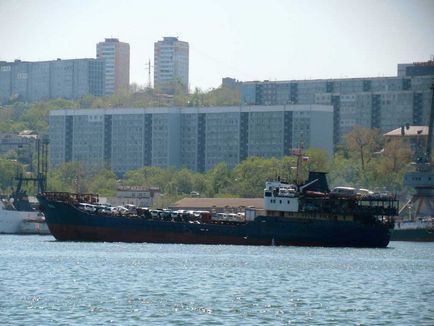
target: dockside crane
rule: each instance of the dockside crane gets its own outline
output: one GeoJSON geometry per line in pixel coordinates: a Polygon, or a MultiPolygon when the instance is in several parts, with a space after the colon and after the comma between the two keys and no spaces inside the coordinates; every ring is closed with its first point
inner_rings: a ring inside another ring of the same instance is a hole
{"type": "Polygon", "coordinates": [[[432,152],[434,121],[434,82],[431,87],[432,93],[431,109],[429,114],[428,137],[425,151],[420,156],[416,157],[416,162],[414,163],[416,167],[416,171],[407,173],[404,180],[404,185],[414,187],[415,191],[412,197],[403,207],[400,211],[400,213],[412,207],[410,218],[413,220],[420,218],[434,217],[434,171],[432,159],[432,152]]]}

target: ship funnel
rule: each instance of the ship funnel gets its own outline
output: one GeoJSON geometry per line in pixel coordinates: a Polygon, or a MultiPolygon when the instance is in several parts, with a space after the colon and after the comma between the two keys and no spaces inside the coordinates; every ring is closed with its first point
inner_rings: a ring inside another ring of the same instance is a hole
{"type": "Polygon", "coordinates": [[[308,185],[302,190],[309,191],[322,192],[326,193],[330,192],[326,176],[327,172],[317,172],[311,171],[310,170],[308,179],[305,183],[305,185],[308,185]]]}

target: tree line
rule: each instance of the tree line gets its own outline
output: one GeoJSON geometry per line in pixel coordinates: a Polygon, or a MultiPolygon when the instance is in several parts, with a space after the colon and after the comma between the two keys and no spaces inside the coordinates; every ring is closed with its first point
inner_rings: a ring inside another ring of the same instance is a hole
{"type": "MultiPolygon", "coordinates": [[[[185,169],[176,170],[153,167],[143,167],[118,176],[111,170],[86,167],[79,162],[68,162],[48,172],[48,189],[54,191],[69,191],[96,192],[106,196],[114,196],[119,185],[138,185],[158,188],[166,195],[161,198],[168,202],[190,195],[191,191],[197,191],[203,197],[261,197],[265,181],[278,177],[291,181],[294,179],[295,157],[287,156],[280,158],[269,158],[251,157],[231,169],[223,162],[203,174],[185,169]]],[[[373,189],[383,188],[405,194],[409,193],[412,189],[406,189],[403,184],[404,174],[413,169],[411,163],[414,159],[412,149],[402,139],[386,142],[378,130],[356,127],[344,137],[344,144],[338,145],[332,158],[322,149],[308,149],[305,154],[310,159],[303,165],[302,172],[306,175],[308,170],[323,171],[328,172],[330,186],[352,186],[373,189]]],[[[76,101],[60,99],[34,103],[14,102],[0,108],[0,132],[16,132],[26,129],[34,130],[42,134],[47,134],[49,111],[56,109],[69,109],[114,107],[186,106],[211,106],[238,105],[240,100],[239,91],[222,87],[206,92],[197,89],[191,94],[179,93],[172,97],[163,97],[151,89],[141,89],[137,87],[131,91],[107,97],[98,97],[86,96],[76,101]]],[[[25,171],[26,167],[19,163],[20,154],[18,149],[0,156],[0,193],[8,193],[15,184],[14,176],[25,171]]]]}
{"type": "MultiPolygon", "coordinates": [[[[172,196],[186,197],[193,191],[199,192],[202,197],[261,197],[265,181],[280,178],[289,181],[295,180],[296,156],[285,156],[281,159],[271,158],[250,157],[231,169],[224,161],[205,173],[194,172],[186,169],[177,170],[154,167],[146,167],[126,172],[121,179],[116,179],[116,175],[112,171],[102,170],[83,172],[83,180],[90,180],[86,187],[83,183],[81,191],[85,190],[109,193],[115,183],[126,185],[141,185],[151,187],[155,186],[160,188],[162,192],[172,196]]],[[[412,170],[413,153],[408,145],[398,140],[391,141],[385,144],[381,136],[374,130],[357,127],[345,137],[346,143],[340,146],[332,158],[322,149],[312,148],[305,151],[304,156],[309,159],[302,164],[300,173],[305,179],[309,170],[328,172],[328,178],[331,186],[351,186],[376,190],[384,188],[390,191],[399,192],[408,192],[403,183],[405,173],[412,170]],[[360,145],[361,138],[366,145],[360,145]]],[[[58,184],[50,183],[59,191],[66,186],[63,182],[65,174],[69,173],[69,190],[74,185],[70,183],[73,176],[86,169],[78,163],[67,163],[66,165],[51,171],[52,183],[56,180],[58,184]]]]}
{"type": "MultiPolygon", "coordinates": [[[[195,172],[184,168],[180,170],[147,166],[134,170],[130,170],[120,177],[110,170],[106,169],[87,167],[79,162],[68,162],[48,172],[48,191],[91,192],[106,196],[115,196],[119,185],[138,185],[146,187],[158,187],[163,194],[156,206],[167,206],[175,201],[188,196],[193,192],[198,192],[201,197],[244,197],[249,198],[262,197],[265,181],[278,178],[292,182],[296,179],[295,170],[297,157],[293,156],[286,156],[280,159],[272,158],[249,157],[233,168],[229,168],[225,162],[221,162],[205,173],[195,172]]],[[[403,198],[412,190],[405,188],[403,182],[404,174],[412,169],[412,151],[408,146],[400,141],[393,141],[381,145],[382,138],[375,130],[356,128],[345,137],[346,143],[340,146],[332,159],[324,150],[314,148],[306,150],[304,156],[309,159],[304,162],[300,170],[302,177],[307,177],[308,170],[328,172],[329,186],[351,186],[376,190],[386,190],[401,193],[403,198]],[[360,137],[364,139],[362,143],[360,137]]],[[[14,185],[14,177],[18,168],[22,171],[22,167],[18,163],[0,157],[0,188],[3,192],[11,190],[14,185]]]]}
{"type": "Polygon", "coordinates": [[[229,106],[240,105],[240,93],[238,89],[233,89],[225,87],[221,87],[206,91],[196,88],[193,93],[189,94],[178,92],[172,96],[161,94],[150,88],[142,88],[134,83],[129,91],[122,90],[116,94],[109,96],[99,97],[88,95],[76,100],[57,99],[53,99],[45,101],[28,103],[19,101],[19,99],[12,100],[6,105],[0,106],[0,132],[18,132],[27,129],[34,130],[40,133],[47,133],[48,129],[48,121],[49,111],[59,109],[118,108],[171,107],[169,106],[190,107],[229,106]]]}

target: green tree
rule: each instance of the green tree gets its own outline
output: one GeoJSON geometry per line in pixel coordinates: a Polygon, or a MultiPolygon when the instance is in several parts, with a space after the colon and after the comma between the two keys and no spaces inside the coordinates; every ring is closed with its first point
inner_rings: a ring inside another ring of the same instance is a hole
{"type": "Polygon", "coordinates": [[[88,192],[88,188],[87,184],[88,180],[83,164],[79,162],[68,162],[61,165],[57,168],[50,171],[48,175],[48,190],[52,191],[71,192],[88,192]]]}
{"type": "Polygon", "coordinates": [[[305,156],[307,156],[309,160],[308,166],[309,170],[314,171],[318,171],[327,172],[329,169],[329,159],[328,154],[325,150],[318,148],[311,148],[306,151],[305,156]]]}
{"type": "Polygon", "coordinates": [[[200,173],[196,173],[193,175],[193,179],[192,190],[197,192],[202,196],[205,194],[207,186],[207,179],[205,174],[200,173]]]}
{"type": "Polygon", "coordinates": [[[376,129],[371,129],[358,126],[354,126],[351,132],[350,132],[345,135],[345,139],[350,155],[360,161],[362,171],[364,171],[371,158],[374,153],[382,148],[382,142],[381,137],[376,129]]]}
{"type": "Polygon", "coordinates": [[[228,193],[228,187],[233,183],[234,179],[232,172],[229,168],[225,162],[221,162],[208,171],[206,175],[207,179],[206,195],[209,197],[213,197],[217,195],[217,194],[222,196],[228,193]]]}
{"type": "Polygon", "coordinates": [[[4,158],[0,158],[0,193],[10,193],[15,186],[16,186],[16,182],[15,178],[17,174],[23,173],[23,168],[21,165],[14,161],[9,160],[4,158]]]}
{"type": "Polygon", "coordinates": [[[165,169],[158,167],[153,167],[145,166],[143,168],[126,172],[124,179],[122,183],[126,185],[138,185],[146,187],[159,187],[162,192],[175,191],[176,185],[175,187],[173,182],[176,171],[172,168],[170,169],[165,169]]]}
{"type": "Polygon", "coordinates": [[[385,184],[389,190],[398,191],[404,190],[403,180],[405,173],[412,169],[411,164],[413,154],[408,144],[401,140],[395,139],[385,143],[384,149],[381,153],[381,155],[376,155],[366,173],[367,178],[366,183],[372,187],[384,187],[385,184]]]}
{"type": "Polygon", "coordinates": [[[235,167],[235,180],[238,186],[238,195],[241,197],[261,197],[265,182],[270,179],[274,179],[278,173],[278,167],[277,160],[254,157],[250,157],[243,161],[235,167]]]}
{"type": "Polygon", "coordinates": [[[115,196],[117,188],[117,180],[116,175],[113,171],[106,169],[102,169],[95,175],[90,178],[88,182],[88,188],[90,192],[100,194],[104,196],[115,196]]]}
{"type": "Polygon", "coordinates": [[[336,154],[333,158],[329,175],[329,183],[331,187],[338,186],[350,186],[355,184],[359,180],[360,170],[360,165],[354,166],[354,165],[352,160],[341,153],[342,154],[336,154]]]}
{"type": "Polygon", "coordinates": [[[204,92],[199,88],[195,88],[194,92],[188,96],[187,101],[187,105],[195,107],[212,106],[229,106],[240,105],[240,94],[239,90],[225,87],[218,87],[220,88],[212,89],[208,92],[204,92]]]}
{"type": "Polygon", "coordinates": [[[176,194],[190,194],[193,189],[194,175],[195,174],[191,171],[186,169],[183,169],[177,172],[176,172],[174,180],[175,185],[176,189],[176,194]]]}
{"type": "Polygon", "coordinates": [[[409,145],[401,139],[393,139],[393,140],[386,142],[384,148],[383,159],[385,167],[384,172],[389,171],[397,172],[403,169],[405,165],[411,162],[414,155],[409,145]]]}
{"type": "Polygon", "coordinates": [[[237,89],[233,89],[225,87],[218,87],[220,88],[213,89],[208,92],[204,94],[203,105],[206,106],[233,106],[240,105],[240,91],[237,89]]]}

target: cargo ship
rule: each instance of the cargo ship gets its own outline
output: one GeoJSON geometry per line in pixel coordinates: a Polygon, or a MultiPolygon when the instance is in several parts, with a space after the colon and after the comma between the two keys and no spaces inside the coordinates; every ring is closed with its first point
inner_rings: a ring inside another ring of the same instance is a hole
{"type": "Polygon", "coordinates": [[[393,218],[397,213],[399,203],[395,196],[381,197],[329,190],[325,172],[310,172],[308,180],[301,184],[284,182],[279,180],[266,182],[264,193],[264,210],[246,208],[245,214],[237,218],[223,219],[206,212],[194,213],[161,211],[157,214],[143,208],[114,208],[99,204],[98,195],[58,192],[41,192],[37,197],[51,234],[59,241],[143,242],[158,243],[211,244],[248,245],[261,245],[347,247],[387,247],[390,240],[391,229],[394,225],[393,218]]]}

